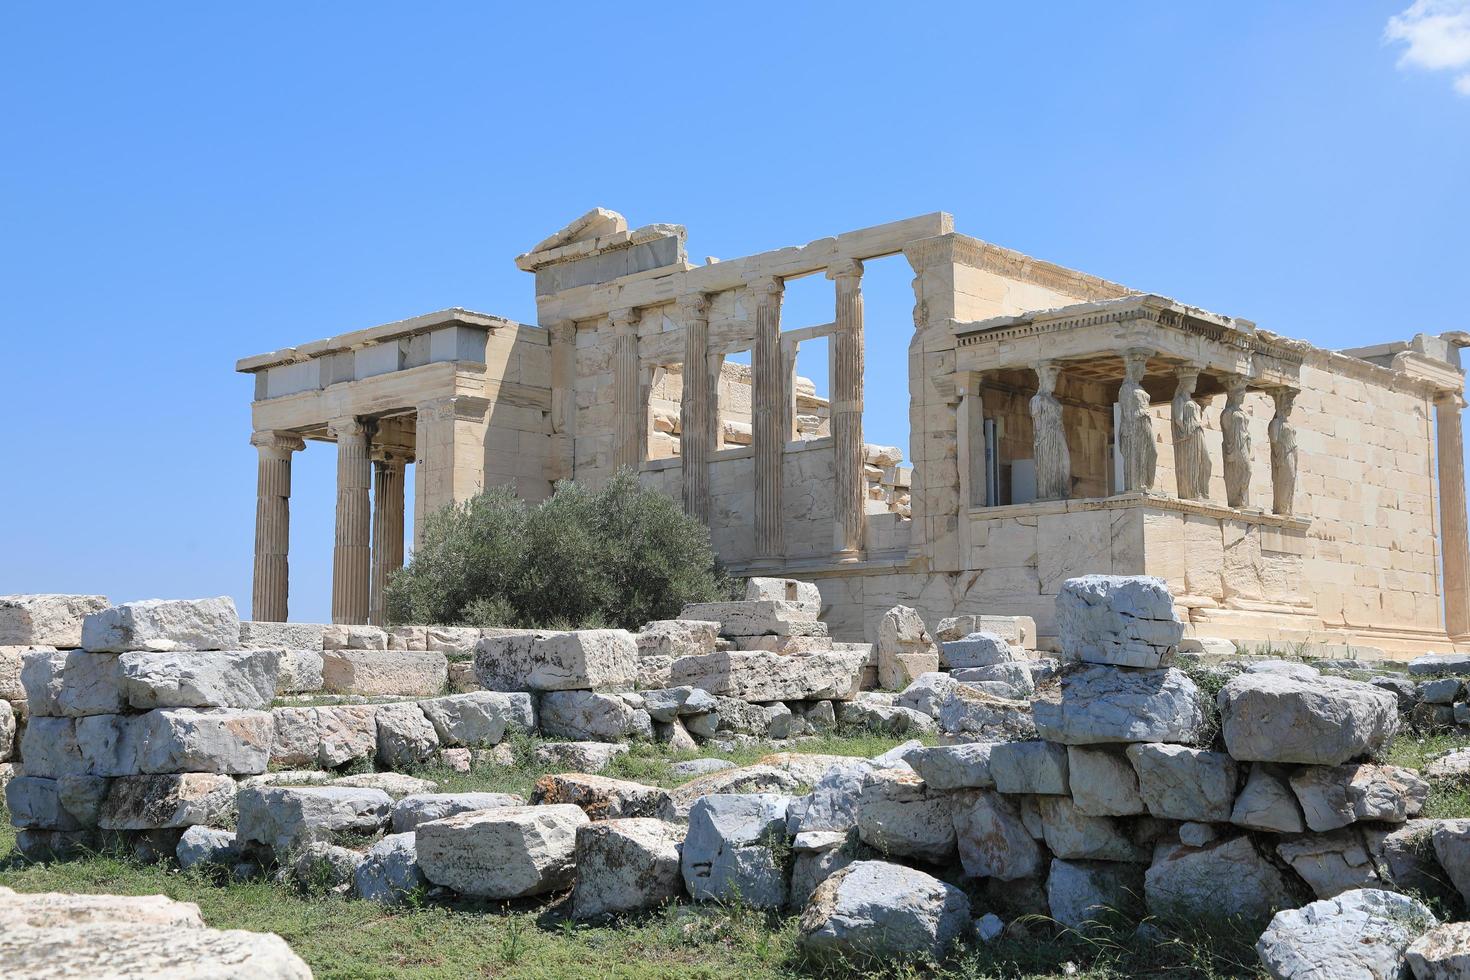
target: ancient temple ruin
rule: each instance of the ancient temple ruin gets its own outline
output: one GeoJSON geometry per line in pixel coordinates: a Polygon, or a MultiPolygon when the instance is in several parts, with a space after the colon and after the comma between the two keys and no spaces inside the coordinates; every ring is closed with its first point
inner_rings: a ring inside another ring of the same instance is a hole
{"type": "Polygon", "coordinates": [[[1162,576],[1194,635],[1257,641],[1350,643],[1406,655],[1470,642],[1470,583],[1461,427],[1463,334],[1417,335],[1405,342],[1334,352],[955,233],[950,215],[934,213],[745,257],[697,265],[687,262],[683,226],[658,224],[630,230],[620,214],[596,209],[515,260],[536,281],[537,326],[454,308],[243,359],[236,370],[255,376],[252,441],[260,455],[253,619],[287,618],[287,542],[291,457],[311,440],[337,443],[338,487],[332,614],[337,623],[382,622],[382,583],[403,561],[405,467],[413,462],[416,529],[428,512],[502,483],[538,500],[561,478],[595,483],[626,466],[708,523],[720,558],[737,573],[796,576],[818,583],[835,636],[869,640],[882,613],[901,601],[933,620],[966,612],[1033,616],[1044,642],[1055,634],[1054,602],[1063,580],[1090,572],[1162,576]],[[911,470],[890,450],[864,444],[864,261],[900,253],[914,270],[913,326],[908,338],[911,470]],[[832,282],[831,322],[788,324],[781,315],[785,283],[817,275],[832,282]],[[820,337],[830,344],[830,399],[795,377],[796,347],[820,337]]]}

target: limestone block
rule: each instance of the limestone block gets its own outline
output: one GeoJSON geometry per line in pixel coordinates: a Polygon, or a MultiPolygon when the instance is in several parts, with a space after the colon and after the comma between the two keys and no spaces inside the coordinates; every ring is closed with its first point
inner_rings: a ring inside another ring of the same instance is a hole
{"type": "Polygon", "coordinates": [[[197,652],[187,651],[162,653],[130,652],[115,658],[121,675],[122,690],[130,707],[142,710],[166,707],[206,707],[267,708],[276,696],[276,685],[281,653],[277,649],[197,652]]]}
{"type": "Polygon", "coordinates": [[[631,707],[626,700],[616,695],[600,694],[589,691],[550,691],[541,697],[539,719],[541,731],[549,737],[586,741],[617,741],[634,737],[652,738],[652,723],[647,711],[631,707]]]}
{"type": "Polygon", "coordinates": [[[877,645],[879,686],[891,690],[901,690],[922,673],[938,671],[939,667],[939,652],[919,613],[911,607],[900,605],[889,610],[879,619],[877,645]]]}
{"type": "Polygon", "coordinates": [[[441,693],[447,685],[448,662],[442,653],[428,652],[333,649],[323,654],[323,687],[328,693],[364,695],[431,696],[441,693]]]}
{"type": "Polygon", "coordinates": [[[35,717],[104,715],[117,714],[123,710],[124,700],[118,657],[112,655],[70,650],[68,651],[32,652],[25,655],[21,671],[21,678],[30,714],[35,717]]]}
{"type": "Polygon", "coordinates": [[[243,855],[237,843],[236,833],[196,824],[187,828],[181,836],[176,849],[176,857],[181,869],[186,870],[201,864],[231,867],[241,861],[243,855]]]}
{"type": "Polygon", "coordinates": [[[712,794],[695,800],[689,811],[688,830],[681,857],[681,871],[687,891],[695,901],[727,900],[738,896],[741,902],[760,908],[779,908],[787,903],[788,881],[779,852],[786,850],[787,796],[762,794],[712,794]]]}
{"type": "Polygon", "coordinates": [[[1470,923],[1459,922],[1439,925],[1420,935],[1405,949],[1405,959],[1416,980],[1453,980],[1470,975],[1470,923]]]}
{"type": "Polygon", "coordinates": [[[634,817],[604,820],[580,826],[577,830],[575,852],[576,881],[572,898],[572,915],[583,920],[658,908],[677,899],[684,891],[681,869],[681,847],[685,834],[683,827],[658,819],[634,817]]]}
{"type": "Polygon", "coordinates": [[[799,945],[814,958],[830,957],[837,962],[851,962],[853,958],[927,956],[937,961],[945,955],[950,945],[970,926],[970,903],[962,891],[921,871],[881,861],[857,861],[837,871],[816,887],[799,920],[799,945]]]}
{"type": "Polygon", "coordinates": [[[324,660],[321,651],[305,649],[282,649],[280,653],[276,682],[276,695],[312,693],[321,691],[324,683],[324,660]]]}
{"type": "Polygon", "coordinates": [[[1093,744],[1123,742],[1191,742],[1205,719],[1204,708],[1198,688],[1186,675],[1174,668],[1155,670],[1121,670],[1105,666],[1092,666],[1063,677],[1060,700],[1039,699],[1032,704],[1037,730],[1043,739],[1070,744],[1093,744]]]}
{"type": "Polygon", "coordinates": [[[323,627],[323,650],[358,650],[381,651],[389,649],[387,633],[380,627],[369,625],[334,624],[323,627]]]}
{"type": "Polygon", "coordinates": [[[1138,776],[1139,793],[1151,815],[1162,818],[1206,823],[1228,821],[1231,817],[1236,785],[1236,764],[1228,755],[1171,744],[1146,743],[1129,745],[1127,755],[1138,776]]]}
{"type": "Polygon", "coordinates": [[[956,682],[948,673],[934,671],[921,674],[905,687],[894,703],[898,706],[916,710],[932,717],[937,717],[940,705],[953,688],[956,682]]]}
{"type": "Polygon", "coordinates": [[[757,600],[755,601],[696,603],[685,606],[680,614],[679,619],[707,620],[721,623],[720,636],[789,635],[802,632],[801,626],[818,622],[820,603],[782,600],[757,600]]]}
{"type": "Polygon", "coordinates": [[[0,888],[0,927],[7,929],[63,929],[108,924],[121,920],[140,925],[164,926],[182,930],[203,928],[204,922],[197,904],[172,900],[162,895],[134,896],[48,892],[29,893],[0,888]]]}
{"type": "Polygon", "coordinates": [[[417,863],[416,836],[412,833],[396,833],[384,837],[368,848],[354,872],[353,889],[358,898],[387,904],[398,904],[427,883],[417,863]]]}
{"type": "Polygon", "coordinates": [[[106,791],[106,780],[90,777],[64,776],[59,779],[24,775],[11,778],[4,788],[6,805],[9,811],[11,823],[14,827],[62,831],[74,831],[97,826],[97,810],[106,791]]]}
{"type": "Polygon", "coordinates": [[[432,820],[438,820],[461,813],[511,806],[525,806],[525,800],[517,794],[472,792],[468,793],[424,793],[407,795],[393,805],[391,817],[391,829],[394,834],[403,834],[415,831],[420,824],[432,820]]]}
{"type": "Polygon", "coordinates": [[[1239,918],[1248,923],[1264,922],[1274,911],[1294,905],[1292,893],[1284,875],[1257,851],[1249,837],[1241,836],[1212,843],[1203,848],[1165,847],[1159,849],[1145,875],[1144,889],[1147,908],[1151,915],[1192,919],[1239,918]]]}
{"type": "Polygon", "coordinates": [[[1417,700],[1432,704],[1451,704],[1460,699],[1463,689],[1463,683],[1456,677],[1443,677],[1421,682],[1417,688],[1417,700]]]}
{"type": "Polygon", "coordinates": [[[577,829],[589,822],[582,810],[572,805],[509,807],[466,812],[420,824],[415,832],[419,864],[426,879],[463,894],[498,899],[510,899],[543,894],[572,886],[575,878],[574,855],[577,829]]]}
{"type": "Polygon", "coordinates": [[[273,732],[271,712],[224,709],[165,708],[152,711],[139,717],[137,722],[138,766],[142,773],[153,774],[192,772],[236,774],[264,773],[268,764],[273,732]]]}
{"type": "Polygon", "coordinates": [[[951,798],[945,794],[931,793],[921,778],[911,771],[893,770],[876,770],[866,775],[859,800],[857,824],[861,840],[886,854],[939,864],[953,859],[956,843],[951,798]]]}
{"type": "Polygon", "coordinates": [[[1390,692],[1362,683],[1331,677],[1307,680],[1272,673],[1256,674],[1243,673],[1226,684],[1217,697],[1228,752],[1237,760],[1334,765],[1382,748],[1398,730],[1399,720],[1396,698],[1390,692]]]}
{"type": "Polygon", "coordinates": [[[537,781],[531,801],[535,805],[570,804],[578,806],[593,820],[601,820],[640,817],[666,818],[672,815],[673,809],[669,793],[663,789],[634,782],[581,773],[566,773],[543,776],[537,781]]]}
{"type": "Polygon", "coordinates": [[[476,627],[446,626],[429,626],[425,628],[425,650],[432,652],[439,652],[447,655],[466,656],[472,655],[483,634],[481,629],[476,627]]]}
{"type": "Polygon", "coordinates": [[[725,759],[715,758],[698,758],[689,760],[674,762],[670,765],[671,773],[676,777],[693,777],[735,768],[735,763],[725,759]]]}
{"type": "Polygon", "coordinates": [[[1410,673],[1416,675],[1453,674],[1470,674],[1470,653],[1444,653],[1442,654],[1429,654],[1410,660],[1407,666],[1410,673]]]}
{"type": "Polygon", "coordinates": [[[1231,813],[1231,822],[1246,829],[1284,834],[1299,833],[1306,829],[1301,807],[1285,778],[1261,763],[1250,766],[1250,772],[1245,785],[1237,797],[1231,813]]]}
{"type": "Polygon", "coordinates": [[[976,742],[959,744],[918,748],[905,754],[905,760],[922,779],[931,791],[963,789],[988,789],[996,786],[990,770],[990,758],[995,743],[976,742]]]}
{"type": "Polygon", "coordinates": [[[1275,847],[1278,855],[1292,867],[1312,889],[1318,899],[1330,898],[1355,888],[1380,887],[1384,886],[1370,852],[1360,834],[1354,830],[1339,830],[1326,834],[1306,835],[1282,842],[1275,847]]]}
{"type": "Polygon", "coordinates": [[[1026,649],[1035,649],[1037,634],[1034,618],[1028,616],[962,615],[940,620],[935,632],[936,639],[942,643],[958,640],[977,632],[987,632],[998,636],[1008,644],[1026,649]]]}
{"type": "Polygon", "coordinates": [[[21,753],[27,774],[51,778],[88,772],[77,741],[74,719],[39,717],[31,719],[20,738],[21,753]]]}
{"type": "Polygon", "coordinates": [[[200,977],[247,976],[255,980],[311,980],[311,970],[277,934],[140,924],[121,919],[79,928],[17,928],[0,931],[0,958],[15,975],[41,980],[66,977],[200,977]]]}
{"type": "Polygon", "coordinates": [[[1041,819],[1043,839],[1055,857],[1072,860],[1096,860],[1134,862],[1147,862],[1148,850],[1130,839],[1117,821],[1109,817],[1090,816],[1079,811],[1069,796],[1037,796],[1034,801],[1041,819]]]}
{"type": "Polygon", "coordinates": [[[411,769],[427,762],[435,756],[440,744],[434,727],[416,702],[379,705],[375,714],[377,730],[377,757],[389,769],[402,770],[411,769]]]}
{"type": "Polygon", "coordinates": [[[963,736],[982,741],[1009,741],[1034,737],[1036,733],[1031,704],[1024,701],[1005,699],[958,683],[941,704],[937,720],[941,731],[949,735],[963,736]]]}
{"type": "Polygon", "coordinates": [[[995,664],[987,667],[957,668],[950,674],[954,681],[989,692],[1001,697],[1020,699],[1028,697],[1034,693],[1035,685],[1030,661],[995,664]]]}
{"type": "Polygon", "coordinates": [[[1094,924],[1115,914],[1137,915],[1143,890],[1143,866],[1112,862],[1089,862],[1052,859],[1047,882],[1047,897],[1051,918],[1065,927],[1087,932],[1094,924]]]}
{"type": "Polygon", "coordinates": [[[545,742],[535,747],[534,756],[538,764],[548,767],[558,767],[566,770],[587,773],[596,773],[606,768],[613,758],[629,751],[629,745],[594,741],[574,741],[570,742],[545,742]]]}
{"type": "Polygon", "coordinates": [[[1044,870],[1045,854],[1025,825],[1018,800],[986,790],[956,792],[952,798],[952,814],[959,854],[965,873],[973,877],[987,877],[1010,881],[1034,877],[1044,870]]]}
{"type": "Polygon", "coordinates": [[[318,764],[321,736],[316,709],[307,707],[281,707],[272,709],[273,733],[270,760],[272,765],[283,767],[314,766],[318,764]]]}
{"type": "Polygon", "coordinates": [[[331,778],[326,785],[378,789],[395,798],[434,792],[438,789],[438,783],[396,772],[371,772],[331,778]]]}
{"type": "Polygon", "coordinates": [[[501,692],[480,691],[446,696],[418,702],[419,707],[434,727],[441,745],[479,747],[498,744],[511,725],[524,730],[534,727],[523,724],[527,715],[532,702],[530,695],[501,692]]]}
{"type": "Polygon", "coordinates": [[[837,720],[844,725],[863,728],[878,733],[894,735],[929,734],[937,729],[934,720],[928,715],[909,708],[865,700],[838,703],[836,714],[837,720]]]}
{"type": "Polygon", "coordinates": [[[244,649],[276,649],[320,652],[323,648],[323,636],[328,627],[322,624],[256,621],[240,621],[240,647],[244,649]]]}
{"type": "Polygon", "coordinates": [[[852,700],[858,693],[865,657],[859,653],[836,652],[795,657],[763,652],[727,652],[682,658],[673,663],[670,675],[671,684],[697,687],[710,693],[752,702],[811,700],[852,700]]]}
{"type": "Polygon", "coordinates": [[[338,705],[315,708],[315,717],[320,739],[317,764],[325,768],[335,768],[355,760],[366,760],[374,758],[378,745],[377,707],[369,705],[338,705]]]}
{"type": "Polygon", "coordinates": [[[120,653],[131,651],[226,650],[239,649],[240,622],[232,599],[227,597],[191,600],[145,600],[112,606],[87,615],[82,622],[81,646],[89,651],[120,653]]]}
{"type": "Polygon", "coordinates": [[[862,792],[874,765],[865,760],[855,760],[831,765],[816,781],[810,793],[794,799],[788,807],[787,833],[794,838],[804,834],[841,832],[845,833],[858,825],[862,792]]]}
{"type": "Polygon", "coordinates": [[[1359,764],[1332,767],[1320,766],[1306,767],[1291,775],[1290,784],[1301,805],[1307,826],[1316,831],[1329,831],[1359,821],[1402,823],[1421,812],[1429,792],[1429,785],[1412,770],[1401,767],[1359,764]]]}
{"type": "Polygon", "coordinates": [[[1277,913],[1255,946],[1262,963],[1275,980],[1309,980],[1320,977],[1356,977],[1390,980],[1403,976],[1406,950],[1414,940],[1438,924],[1430,910],[1416,899],[1377,889],[1360,889],[1277,913]]]}
{"type": "Polygon", "coordinates": [[[1079,813],[1094,816],[1131,816],[1145,813],[1146,806],[1139,792],[1138,776],[1126,755],[1105,749],[1074,746],[1067,747],[1069,789],[1079,813]]]}
{"type": "Polygon", "coordinates": [[[233,822],[235,811],[236,783],[230,776],[203,772],[192,772],[175,775],[146,775],[122,777],[113,780],[99,812],[98,826],[110,830],[148,830],[162,828],[180,828],[200,824],[223,826],[233,822]]]}
{"type": "Polygon", "coordinates": [[[1013,794],[1068,794],[1068,755],[1066,746],[1042,741],[999,743],[993,746],[989,758],[989,771],[998,792],[1013,794]]]}
{"type": "Polygon", "coordinates": [[[484,637],[476,647],[475,662],[476,675],[484,689],[508,691],[557,691],[580,690],[609,691],[629,689],[634,685],[638,672],[638,648],[634,635],[623,630],[583,630],[561,633],[526,633],[484,637]]]}
{"type": "Polygon", "coordinates": [[[279,858],[310,842],[327,842],[342,833],[376,833],[387,824],[393,804],[388,794],[376,789],[329,786],[276,787],[257,786],[240,789],[237,795],[238,820],[237,837],[242,844],[253,843],[272,848],[279,858]]]}
{"type": "Polygon", "coordinates": [[[63,649],[82,646],[82,622],[85,617],[109,607],[106,597],[93,595],[36,594],[0,596],[0,646],[48,646],[63,649]]]}
{"type": "Polygon", "coordinates": [[[655,688],[667,688],[670,683],[670,671],[675,658],[664,656],[643,656],[639,658],[636,679],[636,687],[640,690],[655,688]]]}
{"type": "Polygon", "coordinates": [[[1064,654],[1086,662],[1130,667],[1155,668],[1171,663],[1183,634],[1183,624],[1177,617],[1167,585],[1162,579],[1140,576],[1087,575],[1065,581],[1057,599],[1059,641],[1064,654]]]}
{"type": "Polygon", "coordinates": [[[22,701],[27,698],[21,678],[22,665],[25,656],[32,653],[54,653],[54,648],[45,646],[8,646],[0,646],[0,701],[22,701]]]}
{"type": "Polygon", "coordinates": [[[671,659],[714,652],[719,628],[719,622],[677,619],[650,621],[635,636],[640,660],[649,657],[667,657],[671,659]]]}
{"type": "Polygon", "coordinates": [[[17,722],[15,713],[9,701],[0,700],[0,764],[13,757],[16,740],[17,722]]]}
{"type": "Polygon", "coordinates": [[[1022,660],[1022,656],[1013,646],[997,634],[984,631],[967,634],[963,639],[943,643],[941,659],[945,669],[983,667],[1022,660]]]}
{"type": "Polygon", "coordinates": [[[847,835],[839,832],[814,832],[798,836],[792,843],[794,853],[788,902],[790,908],[801,908],[806,905],[818,885],[841,869],[851,865],[856,860],[846,847],[847,835]]]}
{"type": "Polygon", "coordinates": [[[793,579],[781,578],[751,577],[746,580],[745,601],[781,601],[820,605],[822,600],[818,587],[814,584],[793,579]]]}

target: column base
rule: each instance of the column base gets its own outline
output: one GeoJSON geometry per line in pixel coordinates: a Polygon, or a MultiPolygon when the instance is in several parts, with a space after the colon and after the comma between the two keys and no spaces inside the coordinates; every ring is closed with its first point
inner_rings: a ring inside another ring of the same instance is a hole
{"type": "Polygon", "coordinates": [[[841,564],[847,564],[865,561],[867,556],[865,550],[859,549],[845,549],[834,552],[832,556],[832,561],[841,564]]]}

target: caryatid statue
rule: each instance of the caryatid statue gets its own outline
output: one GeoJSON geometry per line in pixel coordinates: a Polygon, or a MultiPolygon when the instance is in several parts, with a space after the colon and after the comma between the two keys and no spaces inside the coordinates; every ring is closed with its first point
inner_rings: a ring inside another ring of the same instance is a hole
{"type": "Polygon", "coordinates": [[[1268,430],[1271,447],[1271,469],[1273,485],[1273,512],[1280,515],[1291,515],[1293,511],[1295,486],[1297,470],[1297,447],[1295,430],[1289,420],[1297,390],[1282,387],[1273,391],[1275,413],[1269,425],[1268,430]]]}
{"type": "Polygon", "coordinates": [[[1125,376],[1118,393],[1119,417],[1118,443],[1123,465],[1123,491],[1147,491],[1153,488],[1156,476],[1157,452],[1153,434],[1153,419],[1150,409],[1150,397],[1141,384],[1152,351],[1143,349],[1130,349],[1124,353],[1125,376]]]}
{"type": "Polygon", "coordinates": [[[1177,388],[1172,403],[1172,431],[1174,446],[1177,496],[1182,499],[1204,499],[1207,494],[1211,470],[1211,465],[1205,441],[1203,410],[1193,397],[1199,374],[1198,369],[1188,366],[1179,368],[1177,388]]]}
{"type": "Polygon", "coordinates": [[[1249,505],[1249,487],[1251,471],[1251,440],[1247,415],[1242,404],[1247,390],[1247,378],[1238,375],[1231,378],[1227,385],[1227,402],[1221,413],[1223,471],[1228,506],[1241,509],[1249,505]]]}
{"type": "Polygon", "coordinates": [[[1029,403],[1033,424],[1035,468],[1038,500],[1064,500],[1070,497],[1071,485],[1070,458],[1063,421],[1062,406],[1054,393],[1059,369],[1053,361],[1042,361],[1035,368],[1038,380],[1038,390],[1029,403]]]}

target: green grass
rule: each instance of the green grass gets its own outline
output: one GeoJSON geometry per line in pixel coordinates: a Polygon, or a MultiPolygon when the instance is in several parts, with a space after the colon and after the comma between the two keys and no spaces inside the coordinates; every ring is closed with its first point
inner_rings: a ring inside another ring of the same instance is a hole
{"type": "MultiPolygon", "coordinates": [[[[1389,764],[1408,767],[1421,771],[1436,758],[1450,751],[1470,747],[1470,735],[1454,733],[1417,736],[1405,730],[1397,737],[1384,754],[1383,761],[1389,764]]],[[[1470,785],[1447,780],[1430,780],[1430,792],[1421,817],[1443,819],[1470,817],[1470,785]]]]}

